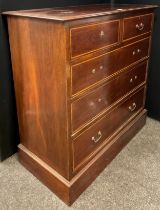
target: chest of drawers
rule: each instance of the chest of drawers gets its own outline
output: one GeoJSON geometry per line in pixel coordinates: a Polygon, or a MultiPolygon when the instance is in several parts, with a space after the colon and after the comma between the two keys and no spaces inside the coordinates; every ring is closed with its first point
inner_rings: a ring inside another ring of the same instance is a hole
{"type": "Polygon", "coordinates": [[[103,4],[99,5],[24,11],[6,12],[8,16],[9,33],[12,61],[14,82],[21,140],[19,147],[19,161],[65,202],[70,205],[98,175],[115,156],[140,129],[145,124],[146,114],[144,107],[146,88],[147,68],[151,42],[151,36],[154,17],[153,11],[156,6],[117,6],[113,7],[103,4]]]}

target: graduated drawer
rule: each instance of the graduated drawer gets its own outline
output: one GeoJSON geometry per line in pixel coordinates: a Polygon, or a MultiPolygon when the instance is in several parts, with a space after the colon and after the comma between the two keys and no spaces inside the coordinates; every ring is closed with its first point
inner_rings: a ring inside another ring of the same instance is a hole
{"type": "Polygon", "coordinates": [[[111,52],[104,55],[76,65],[72,66],[71,72],[72,88],[72,93],[73,95],[80,91],[81,91],[90,86],[101,80],[110,76],[114,74],[120,70],[130,65],[147,56],[148,56],[149,50],[149,42],[150,42],[149,38],[142,40],[135,43],[111,52]]]}
{"type": "Polygon", "coordinates": [[[138,36],[151,31],[152,30],[152,26],[153,14],[146,14],[148,15],[143,15],[134,17],[126,18],[124,19],[123,30],[123,40],[126,40],[132,38],[136,36],[138,36]]]}
{"type": "Polygon", "coordinates": [[[113,20],[115,21],[104,22],[90,25],[80,26],[82,27],[73,28],[70,30],[71,50],[71,57],[73,57],[81,55],[92,51],[118,43],[119,41],[119,32],[120,20],[113,20]]]}
{"type": "Polygon", "coordinates": [[[96,90],[73,102],[71,106],[72,108],[71,116],[72,122],[72,131],[74,131],[89,121],[97,115],[106,109],[118,100],[137,86],[144,82],[146,77],[146,69],[147,63],[145,62],[138,65],[133,69],[126,71],[115,78],[106,84],[96,89],[96,90]]]}
{"type": "Polygon", "coordinates": [[[124,101],[113,110],[100,120],[80,135],[75,139],[73,141],[73,166],[74,170],[75,170],[85,162],[87,162],[93,155],[96,149],[105,141],[112,135],[128,120],[139,110],[143,107],[144,93],[144,88],[139,91],[133,95],[129,97],[126,101],[124,101]]]}

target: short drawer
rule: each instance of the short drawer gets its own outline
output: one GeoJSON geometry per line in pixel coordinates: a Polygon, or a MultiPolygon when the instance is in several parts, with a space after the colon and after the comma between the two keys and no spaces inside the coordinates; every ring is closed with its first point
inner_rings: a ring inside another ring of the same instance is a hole
{"type": "Polygon", "coordinates": [[[135,38],[133,37],[138,36],[151,31],[152,30],[152,26],[153,14],[149,14],[145,15],[139,16],[127,18],[124,19],[123,30],[123,40],[128,40],[126,39],[135,38]]]}
{"type": "Polygon", "coordinates": [[[117,50],[111,52],[104,55],[88,61],[72,66],[71,73],[72,92],[71,94],[73,95],[98,82],[99,81],[112,75],[124,68],[148,56],[149,50],[149,42],[150,42],[149,38],[142,40],[130,45],[121,48],[117,50]]]}
{"type": "Polygon", "coordinates": [[[128,98],[127,100],[122,103],[103,118],[97,122],[87,130],[75,139],[73,141],[73,164],[74,170],[75,170],[84,163],[88,161],[94,155],[96,150],[105,141],[112,135],[128,120],[139,110],[143,107],[144,93],[145,89],[142,89],[136,93],[128,98]]]}
{"type": "Polygon", "coordinates": [[[75,28],[72,28],[70,32],[71,40],[71,56],[73,57],[81,55],[98,49],[109,46],[115,44],[119,42],[119,32],[120,20],[114,20],[114,21],[99,23],[100,24],[87,25],[75,28]]]}
{"type": "Polygon", "coordinates": [[[101,112],[108,108],[114,103],[137,86],[144,82],[146,78],[146,68],[147,64],[146,62],[138,65],[134,68],[129,71],[126,71],[115,78],[111,81],[104,85],[98,88],[94,91],[87,95],[79,99],[72,103],[71,107],[72,107],[71,117],[72,121],[72,131],[74,131],[89,121],[101,112]]]}

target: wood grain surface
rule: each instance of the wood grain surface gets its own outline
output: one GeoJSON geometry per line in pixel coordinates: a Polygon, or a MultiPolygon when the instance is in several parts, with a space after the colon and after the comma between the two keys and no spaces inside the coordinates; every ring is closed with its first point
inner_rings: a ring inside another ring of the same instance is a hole
{"type": "Polygon", "coordinates": [[[68,178],[68,164],[66,164],[69,160],[69,156],[67,136],[67,94],[66,96],[67,86],[65,68],[66,50],[65,29],[60,25],[56,25],[51,22],[34,19],[29,19],[18,17],[8,18],[12,58],[13,72],[17,106],[20,131],[21,143],[38,156],[40,157],[53,167],[61,174],[68,178]]]}
{"type": "Polygon", "coordinates": [[[70,206],[75,200],[137,132],[145,124],[146,112],[144,108],[148,62],[151,43],[153,9],[157,6],[130,6],[112,7],[104,5],[72,7],[61,9],[57,8],[26,11],[8,12],[8,23],[14,82],[21,142],[19,146],[19,158],[23,165],[27,168],[65,202],[70,206]],[[135,28],[129,25],[140,24],[143,20],[144,26],[143,32],[135,32],[135,28]]]}

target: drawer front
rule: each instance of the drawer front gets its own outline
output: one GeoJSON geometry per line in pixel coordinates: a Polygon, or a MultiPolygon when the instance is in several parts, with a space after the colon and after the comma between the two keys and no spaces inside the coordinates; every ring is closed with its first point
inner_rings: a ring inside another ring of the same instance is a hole
{"type": "Polygon", "coordinates": [[[109,46],[110,45],[117,44],[119,41],[119,32],[120,20],[117,20],[113,21],[102,23],[85,26],[80,27],[71,29],[70,33],[71,39],[71,56],[73,57],[81,55],[98,49],[109,46]]]}
{"type": "Polygon", "coordinates": [[[148,14],[146,15],[138,16],[124,19],[123,32],[123,40],[126,40],[132,38],[136,36],[138,36],[151,31],[152,30],[152,26],[153,14],[148,14]]]}
{"type": "Polygon", "coordinates": [[[94,151],[107,139],[115,132],[130,118],[139,110],[143,107],[144,92],[144,88],[143,88],[135,94],[129,97],[126,101],[122,103],[103,118],[100,120],[95,124],[88,129],[75,139],[73,141],[73,150],[74,170],[78,167],[83,163],[87,161],[92,156],[94,151]]]}
{"type": "Polygon", "coordinates": [[[83,97],[72,103],[72,131],[74,131],[89,121],[101,112],[103,111],[114,103],[130,91],[145,81],[146,73],[146,68],[147,64],[146,62],[139,65],[133,69],[129,71],[126,71],[111,81],[106,84],[106,85],[102,86],[95,91],[83,97]]]}
{"type": "Polygon", "coordinates": [[[92,85],[97,82],[114,74],[124,68],[130,65],[147,56],[148,56],[149,50],[149,42],[150,42],[149,38],[143,40],[127,46],[119,49],[107,54],[80,64],[73,66],[71,72],[72,70],[72,77],[71,75],[72,83],[72,94],[75,94],[80,91],[92,85]]]}

